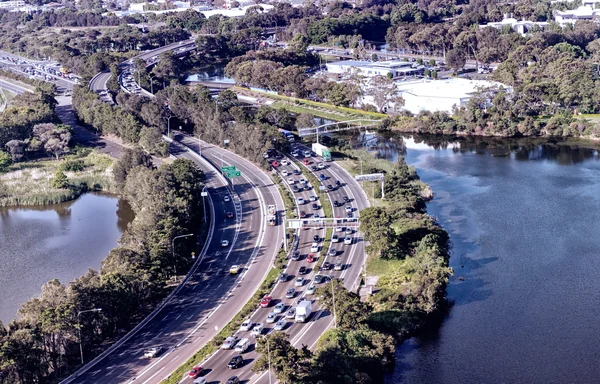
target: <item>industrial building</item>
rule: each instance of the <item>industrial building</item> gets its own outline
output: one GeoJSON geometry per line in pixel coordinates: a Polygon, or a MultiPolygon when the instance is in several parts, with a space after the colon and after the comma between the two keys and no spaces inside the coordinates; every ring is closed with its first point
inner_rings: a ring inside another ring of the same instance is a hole
{"type": "Polygon", "coordinates": [[[412,67],[412,63],[401,61],[389,61],[375,62],[363,61],[347,60],[328,63],[326,65],[328,73],[339,74],[355,74],[367,77],[382,76],[387,76],[390,72],[394,78],[415,75],[422,71],[412,67]]]}

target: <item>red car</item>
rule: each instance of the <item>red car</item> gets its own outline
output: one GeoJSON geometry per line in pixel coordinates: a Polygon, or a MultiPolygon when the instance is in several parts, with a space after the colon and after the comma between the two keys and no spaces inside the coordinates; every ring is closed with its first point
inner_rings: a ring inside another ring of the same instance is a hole
{"type": "Polygon", "coordinates": [[[300,211],[300,218],[305,218],[306,216],[306,215],[305,211],[300,211]]]}
{"type": "Polygon", "coordinates": [[[305,158],[303,161],[304,165],[309,165],[311,163],[310,160],[309,160],[305,158]]]}
{"type": "Polygon", "coordinates": [[[274,161],[271,163],[273,167],[277,167],[279,166],[279,162],[275,161],[274,161]]]}
{"type": "Polygon", "coordinates": [[[269,306],[272,300],[272,297],[270,296],[266,296],[261,300],[260,305],[263,308],[265,308],[269,306]]]}
{"type": "Polygon", "coordinates": [[[232,212],[227,212],[226,215],[227,218],[233,218],[233,216],[234,216],[232,212]]]}
{"type": "Polygon", "coordinates": [[[204,369],[200,366],[196,366],[188,373],[188,377],[193,379],[196,378],[197,378],[203,373],[204,369]]]}
{"type": "Polygon", "coordinates": [[[315,261],[314,255],[311,253],[309,253],[306,260],[307,260],[308,263],[311,263],[315,261]]]}

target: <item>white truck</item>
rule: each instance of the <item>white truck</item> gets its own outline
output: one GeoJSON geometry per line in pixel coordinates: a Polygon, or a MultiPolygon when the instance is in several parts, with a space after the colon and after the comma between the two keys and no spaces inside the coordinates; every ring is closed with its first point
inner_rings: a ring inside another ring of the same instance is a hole
{"type": "Polygon", "coordinates": [[[312,151],[323,158],[323,161],[332,161],[332,157],[329,148],[318,143],[313,143],[312,146],[312,151]]]}
{"type": "Polygon", "coordinates": [[[295,321],[296,322],[306,322],[311,314],[312,312],[312,302],[309,300],[305,300],[298,304],[296,308],[295,321]]]}
{"type": "Polygon", "coordinates": [[[277,222],[277,213],[275,205],[268,205],[267,208],[267,224],[270,226],[275,226],[277,222]]]}

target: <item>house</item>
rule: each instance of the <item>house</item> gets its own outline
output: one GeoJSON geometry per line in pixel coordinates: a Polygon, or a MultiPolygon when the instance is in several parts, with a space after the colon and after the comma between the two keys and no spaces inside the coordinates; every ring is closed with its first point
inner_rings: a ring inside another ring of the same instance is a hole
{"type": "Polygon", "coordinates": [[[532,31],[538,28],[542,30],[546,28],[548,24],[547,22],[536,22],[525,20],[520,21],[505,13],[503,20],[498,22],[490,22],[484,25],[479,26],[480,29],[490,27],[498,29],[502,29],[506,27],[510,27],[513,31],[520,34],[524,36],[528,32],[532,31]]]}
{"type": "Polygon", "coordinates": [[[8,10],[16,8],[23,7],[26,5],[25,1],[21,0],[11,0],[7,1],[0,1],[0,9],[4,9],[8,10]]]}
{"type": "Polygon", "coordinates": [[[589,5],[585,5],[577,8],[578,9],[561,11],[557,10],[553,11],[554,18],[557,23],[562,27],[568,24],[573,24],[579,20],[593,20],[600,16],[600,9],[596,9],[589,5]]]}
{"type": "Polygon", "coordinates": [[[346,61],[340,61],[328,63],[326,65],[328,73],[339,74],[355,74],[367,77],[382,76],[387,76],[390,72],[393,78],[402,77],[418,74],[420,71],[412,67],[412,62],[392,61],[372,62],[366,61],[344,60],[346,61]]]}

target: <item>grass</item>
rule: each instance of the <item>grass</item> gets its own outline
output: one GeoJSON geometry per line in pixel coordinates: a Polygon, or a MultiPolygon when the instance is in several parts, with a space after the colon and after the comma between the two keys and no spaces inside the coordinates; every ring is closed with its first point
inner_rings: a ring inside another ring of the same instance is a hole
{"type": "Polygon", "coordinates": [[[114,192],[114,184],[111,170],[113,163],[112,158],[93,150],[82,150],[75,154],[63,157],[59,160],[49,159],[44,159],[12,164],[5,173],[0,174],[0,182],[3,186],[3,190],[0,196],[0,206],[35,205],[42,205],[59,203],[75,199],[88,190],[114,192]],[[71,187],[67,189],[53,189],[50,182],[65,160],[81,160],[84,164],[84,170],[76,172],[65,171],[71,187]]]}
{"type": "Polygon", "coordinates": [[[404,261],[396,259],[384,259],[372,257],[369,257],[367,261],[366,271],[368,276],[383,276],[387,274],[391,270],[395,270],[396,267],[402,265],[404,261]]]}
{"type": "Polygon", "coordinates": [[[311,114],[314,116],[323,118],[335,121],[341,121],[345,120],[344,116],[341,116],[337,114],[328,113],[323,111],[297,105],[293,105],[281,102],[275,102],[272,106],[275,108],[280,109],[284,108],[288,111],[298,114],[305,113],[311,114]]]}
{"type": "Polygon", "coordinates": [[[178,368],[166,379],[161,382],[164,384],[175,384],[179,383],[186,373],[192,368],[203,361],[215,352],[222,343],[225,338],[233,334],[239,327],[244,320],[258,308],[258,304],[261,298],[269,292],[276,281],[281,271],[280,269],[272,268],[263,281],[260,287],[253,296],[230,322],[208,343],[197,351],[191,358],[178,368]]]}

